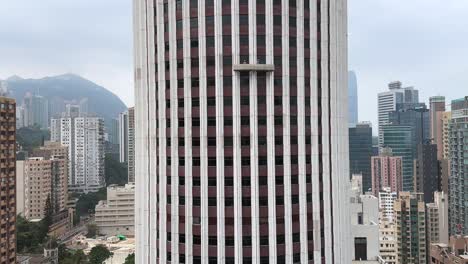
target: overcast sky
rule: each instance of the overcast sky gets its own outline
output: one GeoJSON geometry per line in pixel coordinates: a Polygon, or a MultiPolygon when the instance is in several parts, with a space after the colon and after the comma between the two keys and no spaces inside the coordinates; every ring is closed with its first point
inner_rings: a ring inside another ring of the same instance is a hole
{"type": "MultiPolygon", "coordinates": [[[[378,92],[386,90],[387,83],[394,80],[401,80],[405,85],[412,86],[420,90],[421,100],[433,95],[445,95],[449,100],[467,95],[468,65],[468,0],[349,0],[349,68],[357,72],[359,90],[360,120],[369,120],[376,125],[376,98],[378,92]]],[[[12,0],[3,2],[0,11],[0,80],[15,74],[28,78],[36,78],[71,72],[81,75],[107,88],[115,93],[129,106],[133,106],[132,37],[131,0],[79,0],[75,1],[59,0],[12,0]]]]}

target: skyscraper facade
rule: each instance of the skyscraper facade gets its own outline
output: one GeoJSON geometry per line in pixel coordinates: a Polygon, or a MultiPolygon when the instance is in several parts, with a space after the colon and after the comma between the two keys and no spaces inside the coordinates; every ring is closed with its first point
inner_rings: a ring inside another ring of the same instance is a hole
{"type": "Polygon", "coordinates": [[[15,117],[16,104],[14,99],[4,97],[0,97],[0,147],[2,150],[2,157],[0,164],[2,168],[0,172],[0,185],[1,191],[0,196],[2,205],[0,208],[0,218],[2,222],[0,226],[0,264],[5,264],[16,263],[16,199],[15,195],[16,185],[16,171],[15,167],[16,155],[16,115],[15,117]]]}
{"type": "Polygon", "coordinates": [[[414,161],[414,170],[413,185],[414,183],[413,191],[424,194],[424,202],[429,203],[433,202],[433,196],[434,192],[441,190],[441,186],[440,171],[439,163],[437,159],[437,144],[420,144],[417,148],[418,153],[417,157],[414,161]]]}
{"type": "Polygon", "coordinates": [[[382,132],[383,146],[391,149],[394,156],[402,157],[402,187],[404,191],[413,191],[413,166],[414,154],[413,129],[411,126],[397,125],[386,125],[382,127],[382,132]]]}
{"type": "Polygon", "coordinates": [[[363,191],[365,192],[371,189],[371,167],[372,145],[372,126],[368,123],[360,123],[353,127],[349,127],[349,149],[350,171],[351,174],[362,174],[363,182],[363,191]]]}
{"type": "Polygon", "coordinates": [[[443,115],[445,111],[445,96],[434,96],[429,98],[430,124],[430,137],[437,146],[438,156],[437,154],[438,160],[443,160],[443,115]]]}
{"type": "Polygon", "coordinates": [[[451,172],[449,178],[449,209],[450,233],[451,235],[468,234],[468,150],[467,146],[468,138],[468,95],[467,97],[452,101],[452,118],[450,122],[450,153],[449,155],[451,172]]]}
{"type": "Polygon", "coordinates": [[[358,88],[357,79],[356,75],[354,71],[349,71],[348,76],[348,100],[349,106],[348,104],[349,126],[350,128],[355,126],[359,122],[358,119],[358,88]]]}
{"type": "Polygon", "coordinates": [[[419,103],[419,92],[412,87],[403,87],[401,82],[396,81],[392,82],[388,85],[389,90],[378,94],[378,113],[379,135],[379,147],[382,147],[383,142],[383,138],[382,131],[381,127],[390,123],[389,114],[390,112],[398,110],[397,106],[406,103],[419,103]]]}
{"type": "Polygon", "coordinates": [[[148,1],[138,0],[134,2],[136,100],[135,109],[136,245],[136,263],[143,263],[323,263],[347,263],[351,258],[349,246],[349,221],[347,189],[349,180],[348,148],[346,19],[347,5],[346,0],[314,1],[204,1],[148,1]]]}

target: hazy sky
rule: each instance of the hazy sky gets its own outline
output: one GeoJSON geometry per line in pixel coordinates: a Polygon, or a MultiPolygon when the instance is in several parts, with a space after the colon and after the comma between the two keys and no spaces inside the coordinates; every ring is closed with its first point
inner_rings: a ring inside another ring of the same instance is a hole
{"type": "MultiPolygon", "coordinates": [[[[376,97],[378,92],[386,90],[387,83],[393,80],[401,80],[405,85],[412,86],[420,90],[421,99],[425,100],[432,95],[446,95],[449,100],[467,95],[468,67],[468,0],[349,0],[349,68],[355,70],[357,74],[359,88],[360,120],[369,120],[376,124],[376,97]]],[[[81,0],[75,1],[53,0],[5,0],[0,9],[0,79],[16,74],[28,78],[35,78],[60,74],[70,72],[79,74],[113,91],[129,106],[133,105],[132,36],[131,0],[81,0]]]]}

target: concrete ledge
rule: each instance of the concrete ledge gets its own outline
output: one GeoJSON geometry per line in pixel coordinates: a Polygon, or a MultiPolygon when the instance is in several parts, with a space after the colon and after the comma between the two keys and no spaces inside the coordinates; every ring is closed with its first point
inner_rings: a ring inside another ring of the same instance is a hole
{"type": "Polygon", "coordinates": [[[233,65],[233,70],[242,72],[245,71],[256,71],[263,72],[274,71],[274,65],[272,64],[237,64],[233,65]]]}

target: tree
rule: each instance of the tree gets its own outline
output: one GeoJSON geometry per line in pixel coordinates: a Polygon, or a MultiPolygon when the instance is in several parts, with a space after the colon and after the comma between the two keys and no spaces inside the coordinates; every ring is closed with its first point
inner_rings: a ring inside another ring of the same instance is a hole
{"type": "Polygon", "coordinates": [[[34,126],[32,127],[24,127],[17,130],[16,134],[17,138],[17,142],[21,145],[24,150],[28,151],[32,151],[33,149],[42,145],[44,141],[49,139],[50,138],[50,134],[48,130],[41,130],[38,126],[34,126]]]}
{"type": "Polygon", "coordinates": [[[124,264],[135,264],[135,254],[133,253],[131,254],[129,254],[126,258],[124,264]]]}
{"type": "Polygon", "coordinates": [[[98,245],[94,247],[93,247],[90,252],[89,255],[89,263],[92,264],[101,264],[107,259],[112,256],[113,256],[113,253],[108,250],[106,246],[102,245],[98,245]]]}
{"type": "Polygon", "coordinates": [[[88,224],[87,227],[87,232],[88,230],[86,237],[91,238],[96,237],[96,236],[98,233],[98,228],[96,224],[88,224]]]}
{"type": "Polygon", "coordinates": [[[89,213],[94,213],[95,209],[95,207],[101,199],[102,200],[106,200],[107,196],[107,189],[105,188],[101,188],[98,192],[94,193],[91,192],[86,194],[82,194],[79,198],[76,205],[76,212],[79,219],[82,216],[89,215],[89,213]]]}
{"type": "Polygon", "coordinates": [[[48,227],[47,223],[43,220],[39,222],[32,222],[28,221],[20,215],[18,215],[16,224],[17,236],[17,249],[19,253],[41,253],[43,245],[46,241],[48,231],[48,227]]]}
{"type": "Polygon", "coordinates": [[[105,158],[105,175],[106,185],[108,186],[112,184],[123,185],[127,183],[128,183],[128,171],[127,167],[124,163],[120,163],[119,161],[114,159],[112,156],[108,155],[105,158]]]}

